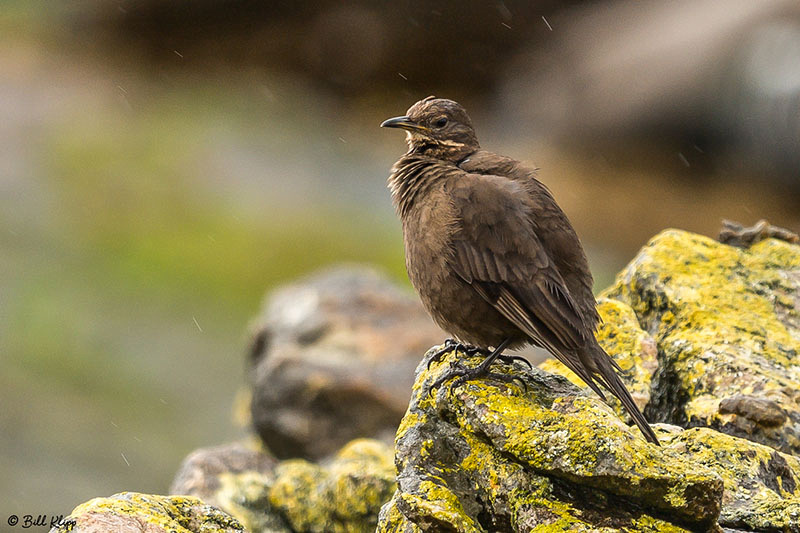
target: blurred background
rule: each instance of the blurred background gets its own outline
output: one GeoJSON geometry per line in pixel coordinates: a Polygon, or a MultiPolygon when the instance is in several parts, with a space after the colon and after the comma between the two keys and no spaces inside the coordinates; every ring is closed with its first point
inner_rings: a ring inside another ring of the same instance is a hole
{"type": "Polygon", "coordinates": [[[194,448],[226,442],[246,432],[232,421],[234,398],[243,382],[247,327],[267,289],[321,266],[342,261],[371,262],[406,284],[400,231],[384,184],[391,165],[405,149],[402,133],[379,130],[377,124],[430,94],[457,99],[470,111],[483,146],[536,165],[586,244],[599,291],[651,236],[670,226],[716,236],[722,217],[750,224],[760,218],[800,231],[800,9],[796,0],[704,0],[492,1],[304,2],[241,0],[5,0],[0,8],[0,473],[0,513],[64,515],[83,500],[124,490],[165,493],[181,459],[194,448]]]}

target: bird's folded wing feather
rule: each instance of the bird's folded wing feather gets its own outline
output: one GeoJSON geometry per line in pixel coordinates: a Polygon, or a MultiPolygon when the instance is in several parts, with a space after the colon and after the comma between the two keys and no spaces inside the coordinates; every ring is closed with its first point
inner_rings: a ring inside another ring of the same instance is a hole
{"type": "Polygon", "coordinates": [[[536,234],[530,217],[531,211],[518,184],[501,177],[466,174],[453,185],[451,196],[458,220],[451,238],[450,267],[501,313],[535,341],[549,350],[586,381],[586,372],[575,353],[584,345],[592,330],[587,328],[558,270],[536,234]]]}

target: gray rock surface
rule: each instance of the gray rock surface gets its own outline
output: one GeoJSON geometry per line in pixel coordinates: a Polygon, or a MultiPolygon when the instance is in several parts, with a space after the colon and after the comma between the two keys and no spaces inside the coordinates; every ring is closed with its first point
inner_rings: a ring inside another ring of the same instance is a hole
{"type": "MultiPolygon", "coordinates": [[[[413,527],[438,531],[531,531],[538,526],[550,526],[553,531],[592,530],[665,531],[704,530],[716,524],[721,509],[723,484],[719,474],[666,447],[661,448],[648,444],[637,431],[626,426],[605,403],[587,395],[562,377],[536,369],[526,372],[521,365],[498,365],[496,370],[521,376],[526,386],[488,380],[472,381],[449,390],[446,384],[429,395],[429,387],[456,358],[452,353],[430,368],[420,365],[409,409],[397,433],[396,462],[398,473],[398,493],[382,511],[378,531],[414,531],[413,527]]],[[[658,427],[660,434],[670,430],[658,427]]]]}
{"type": "Polygon", "coordinates": [[[411,291],[403,289],[375,271],[362,267],[342,267],[319,273],[271,293],[266,300],[262,316],[256,320],[251,348],[252,419],[254,428],[272,453],[279,457],[321,458],[334,452],[355,437],[373,437],[391,441],[406,408],[413,379],[413,370],[428,347],[441,342],[446,335],[435,326],[411,291]]]}
{"type": "Polygon", "coordinates": [[[193,451],[183,462],[170,488],[170,494],[189,495],[200,499],[237,517],[248,531],[262,533],[291,533],[289,523],[270,503],[269,490],[276,480],[275,470],[279,462],[254,440],[249,442],[239,442],[193,451]]]}
{"type": "Polygon", "coordinates": [[[694,428],[683,431],[676,429],[661,440],[665,446],[699,465],[709,468],[722,478],[724,485],[721,516],[718,523],[722,526],[751,531],[777,531],[800,532],[800,458],[778,452],[769,447],[706,428],[694,428]]]}

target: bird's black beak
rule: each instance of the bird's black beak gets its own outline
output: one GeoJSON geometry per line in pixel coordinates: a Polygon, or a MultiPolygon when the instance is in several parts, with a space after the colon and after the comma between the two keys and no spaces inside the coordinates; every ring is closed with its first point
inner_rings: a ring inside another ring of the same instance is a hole
{"type": "Polygon", "coordinates": [[[381,123],[380,127],[398,128],[413,131],[428,131],[428,129],[414,122],[408,116],[401,116],[388,119],[381,123]]]}

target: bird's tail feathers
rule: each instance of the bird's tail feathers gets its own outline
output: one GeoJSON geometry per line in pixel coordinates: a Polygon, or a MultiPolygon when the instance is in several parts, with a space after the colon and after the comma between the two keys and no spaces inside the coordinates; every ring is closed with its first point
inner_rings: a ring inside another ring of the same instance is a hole
{"type": "Polygon", "coordinates": [[[633,420],[644,436],[647,441],[660,446],[658,439],[643,414],[636,405],[629,392],[617,373],[614,368],[620,368],[615,363],[604,351],[601,347],[597,346],[597,349],[601,352],[595,360],[599,362],[598,366],[598,373],[594,375],[596,379],[617,398],[633,420]]]}

